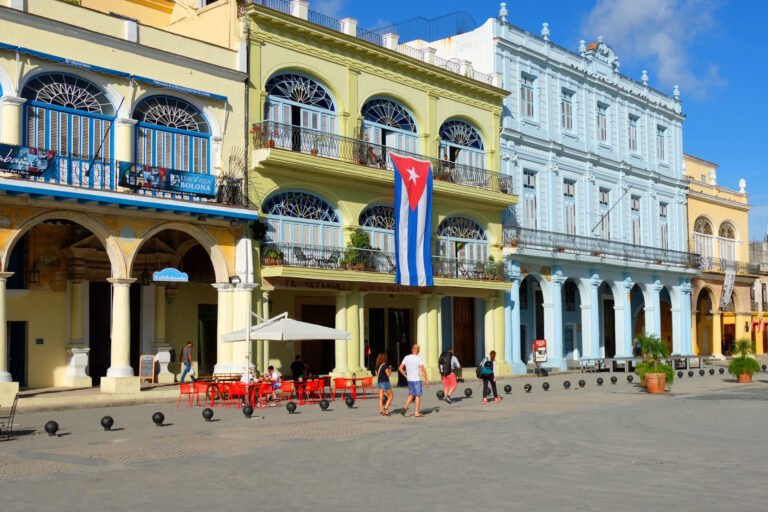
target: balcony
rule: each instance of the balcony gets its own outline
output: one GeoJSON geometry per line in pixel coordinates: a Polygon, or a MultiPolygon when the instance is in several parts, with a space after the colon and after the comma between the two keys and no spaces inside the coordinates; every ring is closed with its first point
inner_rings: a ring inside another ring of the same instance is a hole
{"type": "MultiPolygon", "coordinates": [[[[395,275],[396,270],[395,253],[378,250],[316,246],[273,242],[265,244],[261,257],[262,268],[280,266],[313,269],[361,271],[395,275]]],[[[433,276],[437,278],[454,278],[459,279],[504,281],[503,263],[488,261],[464,261],[433,255],[433,276]]]]}
{"type": "Polygon", "coordinates": [[[728,270],[733,270],[736,274],[745,275],[759,275],[760,271],[760,265],[756,263],[745,262],[725,259],[701,256],[699,258],[699,269],[703,271],[724,273],[728,270]]]}
{"type": "Polygon", "coordinates": [[[253,143],[256,148],[273,148],[303,153],[323,158],[337,160],[383,171],[392,171],[393,167],[388,154],[393,151],[400,155],[431,162],[434,180],[506,194],[514,194],[512,177],[468,165],[406,152],[360,139],[345,137],[320,131],[268,121],[252,124],[251,133],[253,143]]]}
{"type": "Polygon", "coordinates": [[[636,245],[616,241],[517,227],[506,227],[504,231],[504,243],[506,247],[529,249],[536,249],[555,252],[603,257],[636,262],[692,268],[698,268],[698,255],[690,253],[636,245]]]}

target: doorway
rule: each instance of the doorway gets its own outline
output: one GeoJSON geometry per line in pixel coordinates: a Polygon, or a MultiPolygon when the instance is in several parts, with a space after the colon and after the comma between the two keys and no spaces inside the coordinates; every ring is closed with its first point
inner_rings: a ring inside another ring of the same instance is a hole
{"type": "Polygon", "coordinates": [[[212,375],[217,358],[217,325],[218,309],[217,305],[203,304],[198,304],[198,338],[197,347],[198,375],[212,375]]]}
{"type": "Polygon", "coordinates": [[[366,361],[369,366],[373,365],[378,354],[387,352],[385,329],[385,308],[369,308],[368,315],[369,334],[368,339],[371,352],[370,361],[366,361]]]}
{"type": "MultiPolygon", "coordinates": [[[[331,341],[320,340],[318,341],[306,341],[300,342],[300,352],[303,361],[308,368],[308,372],[317,375],[327,375],[333,370],[335,357],[335,344],[331,341]]],[[[301,307],[301,320],[304,322],[312,323],[331,328],[335,328],[335,319],[336,309],[334,305],[325,305],[303,304],[301,307]]]]}
{"type": "Polygon", "coordinates": [[[14,382],[18,382],[20,387],[23,388],[27,386],[26,376],[27,364],[26,366],[27,352],[27,322],[21,321],[8,321],[7,326],[8,360],[8,369],[14,382]]]}
{"type": "Polygon", "coordinates": [[[475,313],[474,298],[468,297],[454,297],[453,313],[454,353],[461,365],[472,365],[475,361],[475,313]]]}
{"type": "Polygon", "coordinates": [[[109,282],[91,281],[89,285],[89,343],[90,347],[89,356],[89,372],[94,386],[99,386],[101,377],[105,376],[110,363],[111,352],[110,331],[111,307],[111,286],[109,282]]]}
{"type": "Polygon", "coordinates": [[[611,358],[615,356],[615,322],[614,299],[603,299],[602,303],[603,319],[603,326],[604,357],[611,358]]]}

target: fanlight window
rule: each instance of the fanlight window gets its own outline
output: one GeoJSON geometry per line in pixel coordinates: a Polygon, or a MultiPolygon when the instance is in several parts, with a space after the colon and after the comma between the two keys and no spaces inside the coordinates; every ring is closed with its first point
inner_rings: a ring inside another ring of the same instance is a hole
{"type": "Polygon", "coordinates": [[[465,217],[450,217],[441,222],[438,228],[438,236],[442,236],[467,240],[487,240],[485,232],[479,224],[472,220],[465,217]]]}
{"type": "Polygon", "coordinates": [[[719,236],[722,238],[732,239],[736,239],[735,230],[731,224],[727,223],[723,223],[720,227],[719,232],[719,236]]]}
{"type": "Polygon", "coordinates": [[[380,98],[368,101],[362,109],[362,113],[365,120],[376,124],[399,129],[408,132],[417,133],[416,124],[409,112],[404,107],[397,103],[387,99],[380,98]]]}
{"type": "Polygon", "coordinates": [[[36,76],[26,84],[21,95],[28,100],[91,113],[114,116],[114,108],[106,95],[90,82],[72,75],[55,73],[36,76]]]}
{"type": "Polygon", "coordinates": [[[465,122],[456,120],[452,120],[443,124],[440,130],[440,135],[441,141],[446,142],[460,146],[481,150],[485,149],[480,135],[475,128],[465,122]]]}
{"type": "Polygon", "coordinates": [[[342,234],[340,220],[335,210],[325,201],[319,197],[305,192],[291,191],[276,194],[265,201],[262,212],[267,215],[269,227],[268,238],[271,242],[278,242],[301,245],[337,247],[342,246],[342,234]]]}
{"type": "Polygon", "coordinates": [[[712,235],[713,231],[711,223],[707,219],[700,217],[695,221],[694,228],[694,232],[703,234],[708,235],[712,235]]]}
{"type": "Polygon", "coordinates": [[[328,91],[321,85],[317,82],[309,78],[296,74],[282,74],[273,77],[266,83],[266,90],[269,95],[274,97],[286,99],[300,104],[307,105],[330,111],[334,111],[335,107],[332,99],[328,91]]]}
{"type": "Polygon", "coordinates": [[[134,119],[138,120],[136,143],[137,163],[142,164],[198,173],[208,173],[209,166],[210,126],[200,111],[188,102],[169,96],[152,96],[140,102],[134,110],[134,119]]]}
{"type": "Polygon", "coordinates": [[[470,261],[477,261],[486,260],[488,256],[488,245],[486,233],[481,226],[474,221],[465,217],[449,217],[439,224],[437,231],[441,256],[452,258],[455,257],[461,260],[470,261]]]}
{"type": "Polygon", "coordinates": [[[394,252],[395,248],[394,238],[395,216],[393,206],[378,205],[369,207],[362,212],[359,219],[360,226],[369,234],[371,241],[371,246],[385,252],[394,252]]]}

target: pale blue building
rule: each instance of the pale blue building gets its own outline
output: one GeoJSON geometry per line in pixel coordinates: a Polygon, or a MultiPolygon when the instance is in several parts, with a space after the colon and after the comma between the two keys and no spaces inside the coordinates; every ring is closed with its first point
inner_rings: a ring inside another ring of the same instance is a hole
{"type": "Polygon", "coordinates": [[[638,81],[621,74],[619,58],[602,38],[571,51],[550,41],[550,27],[545,23],[538,37],[508,23],[506,6],[502,3],[499,15],[472,31],[441,41],[407,43],[414,46],[434,48],[439,59],[486,73],[499,73],[504,88],[511,92],[505,101],[501,138],[502,172],[513,177],[520,201],[507,215],[504,241],[510,287],[506,307],[506,356],[515,373],[525,372],[534,339],[544,338],[548,341],[549,359],[546,366],[563,369],[583,359],[631,356],[634,336],[644,332],[656,334],[667,340],[675,354],[692,354],[690,280],[697,273],[695,256],[687,253],[686,186],[683,170],[682,110],[677,86],[670,96],[651,87],[646,71],[638,81]]]}

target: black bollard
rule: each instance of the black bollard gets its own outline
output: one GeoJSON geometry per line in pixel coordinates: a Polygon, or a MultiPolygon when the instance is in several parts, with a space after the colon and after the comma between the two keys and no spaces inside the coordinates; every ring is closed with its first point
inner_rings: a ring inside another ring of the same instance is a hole
{"type": "Polygon", "coordinates": [[[545,390],[543,391],[548,391],[550,387],[549,383],[548,382],[544,382],[542,385],[542,388],[545,390]]]}
{"type": "Polygon", "coordinates": [[[209,408],[205,408],[202,412],[202,415],[206,422],[210,422],[213,418],[214,414],[213,410],[209,408]]]}
{"type": "Polygon", "coordinates": [[[466,398],[470,398],[472,394],[472,389],[470,388],[465,388],[464,393],[466,398]]]}
{"type": "Polygon", "coordinates": [[[322,411],[327,411],[329,407],[329,403],[328,400],[324,399],[322,399],[321,401],[320,399],[319,405],[322,411]]]}
{"type": "Polygon", "coordinates": [[[598,386],[602,386],[604,381],[602,377],[598,377],[596,381],[598,386]]]}
{"type": "Polygon", "coordinates": [[[720,369],[719,367],[719,374],[724,374],[725,370],[725,369],[721,367],[720,369]]]}
{"type": "Polygon", "coordinates": [[[442,400],[445,398],[445,394],[443,390],[438,390],[436,394],[436,397],[439,399],[437,400],[442,400]]]}
{"type": "Polygon", "coordinates": [[[526,393],[530,393],[532,389],[532,385],[530,383],[526,383],[524,387],[526,393]]]}
{"type": "Polygon", "coordinates": [[[506,394],[510,394],[512,390],[512,386],[508,384],[504,386],[504,390],[506,394]]]}
{"type": "Polygon", "coordinates": [[[164,421],[165,418],[163,413],[161,412],[155,412],[152,416],[152,420],[155,424],[156,426],[160,427],[163,425],[164,421]]]}
{"type": "Polygon", "coordinates": [[[242,412],[245,417],[249,419],[252,417],[254,411],[252,406],[249,404],[247,404],[243,407],[242,412]]]}
{"type": "Polygon", "coordinates": [[[712,375],[716,374],[715,373],[715,369],[714,368],[710,368],[709,370],[709,374],[712,375]]]}
{"type": "Polygon", "coordinates": [[[571,385],[570,381],[566,380],[563,383],[563,385],[565,389],[569,389],[571,385]]]}
{"type": "Polygon", "coordinates": [[[692,377],[694,376],[694,372],[691,370],[689,370],[688,373],[688,377],[692,377]]]}
{"type": "Polygon", "coordinates": [[[616,384],[618,380],[616,376],[612,376],[610,380],[612,384],[616,384]]]}
{"type": "Polygon", "coordinates": [[[44,427],[45,432],[47,432],[49,436],[54,437],[52,436],[56,436],[57,431],[59,430],[59,426],[57,422],[52,420],[46,423],[44,427]]]}
{"type": "Polygon", "coordinates": [[[351,408],[354,406],[355,400],[353,397],[349,396],[348,395],[345,399],[345,404],[349,407],[347,408],[351,408]]]}
{"type": "Polygon", "coordinates": [[[586,384],[585,380],[581,379],[578,383],[580,388],[584,388],[586,385],[586,384]]]}
{"type": "Polygon", "coordinates": [[[114,424],[114,419],[110,416],[105,416],[101,419],[100,423],[104,430],[109,432],[114,424]]]}
{"type": "Polygon", "coordinates": [[[678,378],[683,378],[683,374],[684,375],[682,371],[678,371],[677,374],[678,378]]]}
{"type": "Polygon", "coordinates": [[[289,413],[290,414],[294,414],[296,410],[297,406],[295,405],[297,404],[292,401],[290,401],[286,404],[286,408],[289,413]]]}
{"type": "Polygon", "coordinates": [[[626,380],[627,378],[628,383],[632,383],[633,381],[633,375],[629,374],[631,375],[627,375],[626,380]]]}
{"type": "Polygon", "coordinates": [[[706,375],[704,374],[706,373],[704,369],[700,369],[699,371],[699,375],[702,376],[706,375]]]}

